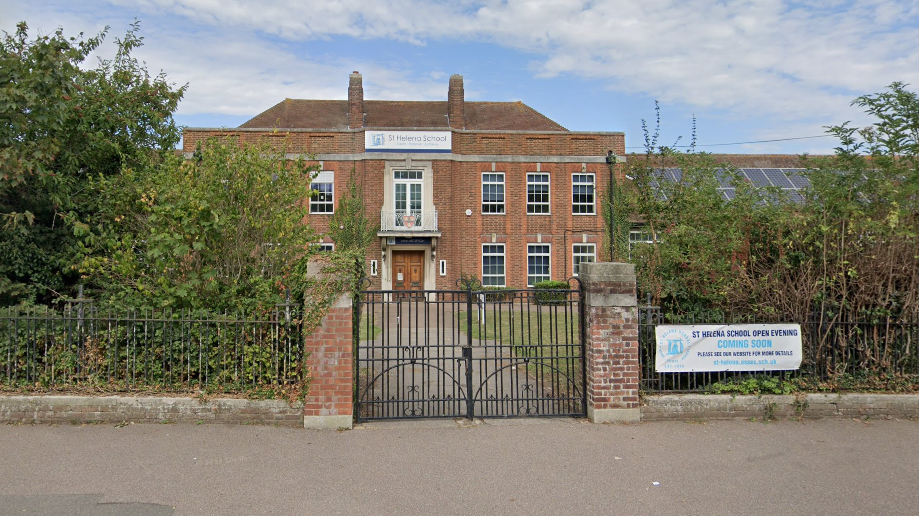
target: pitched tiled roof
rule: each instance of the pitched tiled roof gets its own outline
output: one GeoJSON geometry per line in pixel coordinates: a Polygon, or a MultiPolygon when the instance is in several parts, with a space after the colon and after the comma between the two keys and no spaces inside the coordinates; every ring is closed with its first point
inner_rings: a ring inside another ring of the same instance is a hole
{"type": "Polygon", "coordinates": [[[376,128],[410,128],[414,127],[433,128],[448,128],[447,107],[447,101],[434,101],[430,102],[418,101],[368,101],[364,100],[364,126],[376,128]]]}
{"type": "MultiPolygon", "coordinates": [[[[240,128],[281,129],[326,129],[339,130],[348,128],[348,100],[314,100],[286,99],[241,125],[240,128]]],[[[566,131],[568,130],[521,102],[465,102],[465,129],[472,130],[566,131]]],[[[364,126],[371,128],[449,128],[447,101],[364,101],[364,126]]]]}
{"type": "Polygon", "coordinates": [[[523,130],[546,131],[566,131],[568,130],[527,105],[519,102],[465,102],[465,108],[466,128],[473,130],[523,130]]]}
{"type": "Polygon", "coordinates": [[[266,129],[283,128],[287,129],[300,128],[348,129],[348,100],[301,100],[288,98],[272,107],[241,125],[240,128],[266,129]]]}

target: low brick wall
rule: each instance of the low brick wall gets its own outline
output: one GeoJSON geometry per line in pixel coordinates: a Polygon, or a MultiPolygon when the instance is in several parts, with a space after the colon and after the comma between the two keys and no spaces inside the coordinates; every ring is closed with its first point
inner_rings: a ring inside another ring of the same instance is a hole
{"type": "Polygon", "coordinates": [[[642,397],[641,414],[642,421],[670,420],[686,420],[772,418],[780,419],[809,418],[889,417],[904,418],[919,418],[919,395],[873,394],[821,394],[744,396],[687,394],[683,395],[652,395],[642,397]]]}
{"type": "Polygon", "coordinates": [[[0,423],[116,423],[120,422],[153,423],[171,422],[182,423],[265,424],[292,427],[303,427],[303,407],[299,403],[292,406],[287,401],[271,400],[216,399],[205,401],[189,398],[130,397],[114,396],[101,397],[79,396],[0,396],[0,423]]]}

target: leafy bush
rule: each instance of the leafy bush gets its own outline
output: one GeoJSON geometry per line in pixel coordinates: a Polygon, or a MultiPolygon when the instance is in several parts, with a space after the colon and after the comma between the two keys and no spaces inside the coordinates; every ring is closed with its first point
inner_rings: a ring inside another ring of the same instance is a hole
{"type": "Polygon", "coordinates": [[[290,160],[264,143],[243,145],[232,138],[207,140],[190,160],[173,155],[147,173],[128,169],[113,179],[102,179],[108,211],[101,237],[97,241],[98,252],[83,261],[83,269],[97,290],[97,295],[133,307],[250,311],[284,302],[283,284],[291,288],[294,300],[303,292],[303,276],[294,272],[308,257],[309,244],[318,239],[305,220],[310,179],[316,168],[300,160],[290,160]]]}
{"type": "Polygon", "coordinates": [[[537,282],[534,286],[536,290],[535,299],[537,304],[542,305],[561,305],[567,302],[570,288],[566,282],[553,280],[537,282]]]}
{"type": "Polygon", "coordinates": [[[0,312],[0,388],[124,391],[149,390],[186,392],[206,388],[223,392],[237,392],[269,386],[302,386],[304,381],[302,324],[296,311],[286,320],[285,313],[220,315],[197,312],[102,312],[87,306],[85,312],[51,310],[43,307],[29,308],[14,307],[0,312]]]}
{"type": "Polygon", "coordinates": [[[491,286],[487,286],[480,289],[485,292],[484,297],[485,302],[512,302],[516,296],[516,289],[509,287],[491,286]]]}
{"type": "Polygon", "coordinates": [[[855,128],[846,123],[828,129],[840,142],[833,157],[803,157],[799,166],[810,184],[793,198],[780,189],[755,186],[711,155],[657,147],[656,136],[646,135],[646,155],[629,160],[628,175],[635,179],[624,188],[624,204],[616,207],[641,219],[655,243],[635,248],[630,258],[635,264],[641,296],[648,294],[669,321],[713,322],[729,315],[732,321],[755,319],[759,322],[814,322],[824,329],[816,337],[804,338],[804,356],[815,358],[806,367],[820,379],[865,370],[873,377],[911,373],[917,360],[913,324],[919,316],[919,252],[919,144],[915,129],[919,124],[919,95],[894,82],[884,92],[862,96],[853,101],[876,121],[867,128],[855,128]],[[722,190],[730,186],[736,194],[729,199],[722,190]],[[667,168],[680,169],[671,176],[667,168]]]}
{"type": "Polygon", "coordinates": [[[919,315],[919,300],[913,288],[919,280],[919,173],[919,149],[914,128],[919,126],[919,96],[895,82],[884,92],[858,97],[854,102],[878,121],[863,130],[843,124],[827,130],[841,142],[833,157],[802,159],[800,166],[810,185],[794,200],[777,188],[755,186],[711,155],[657,147],[656,135],[646,134],[646,155],[629,160],[628,175],[635,179],[626,186],[621,209],[640,218],[656,243],[637,247],[632,253],[642,294],[650,293],[655,304],[671,315],[698,314],[697,321],[712,313],[754,315],[761,320],[804,321],[816,311],[821,320],[844,322],[872,321],[890,317],[904,321],[919,315]],[[666,181],[662,176],[666,168],[679,168],[681,173],[666,181]],[[720,189],[730,185],[736,194],[729,200],[720,189]]]}
{"type": "Polygon", "coordinates": [[[28,302],[48,303],[67,295],[73,286],[83,281],[78,267],[85,255],[92,252],[99,236],[101,214],[106,212],[104,184],[97,179],[116,177],[124,168],[143,169],[173,154],[181,133],[172,116],[187,87],[172,85],[164,74],[152,74],[131,53],[143,44],[136,21],[122,38],[115,38],[115,58],[102,58],[94,68],[86,59],[99,48],[108,29],[91,38],[65,36],[63,29],[30,38],[27,23],[18,23],[15,33],[0,35],[0,219],[0,302],[0,306],[28,302]]]}

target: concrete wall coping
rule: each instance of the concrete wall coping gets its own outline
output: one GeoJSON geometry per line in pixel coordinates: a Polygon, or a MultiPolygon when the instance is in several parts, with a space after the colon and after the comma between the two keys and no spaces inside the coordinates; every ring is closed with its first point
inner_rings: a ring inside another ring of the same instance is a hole
{"type": "MultiPolygon", "coordinates": [[[[255,400],[224,398],[203,401],[195,398],[157,397],[49,395],[45,396],[9,395],[0,397],[0,423],[48,423],[151,422],[253,424],[270,424],[294,427],[337,429],[351,427],[351,416],[321,416],[304,418],[302,403],[291,404],[283,400],[255,400]]],[[[919,394],[852,393],[848,394],[803,393],[795,395],[733,396],[729,395],[677,394],[646,395],[641,398],[640,421],[743,419],[793,419],[890,417],[919,420],[919,394]]],[[[639,412],[634,409],[608,409],[604,410],[590,410],[590,419],[599,422],[638,422],[639,412]]]]}
{"type": "Polygon", "coordinates": [[[619,283],[636,281],[635,264],[622,263],[592,262],[594,263],[584,263],[580,265],[580,278],[585,285],[591,282],[615,282],[619,283]]]}
{"type": "Polygon", "coordinates": [[[622,294],[600,294],[588,292],[585,300],[588,307],[633,307],[637,306],[637,299],[634,295],[622,294]]]}
{"type": "Polygon", "coordinates": [[[672,394],[646,395],[641,398],[641,421],[712,419],[793,419],[812,418],[873,417],[919,418],[919,394],[850,393],[842,394],[802,393],[795,395],[777,395],[743,396],[694,394],[672,394]]]}
{"type": "Polygon", "coordinates": [[[87,423],[114,422],[159,423],[164,421],[182,423],[271,424],[294,427],[303,427],[303,403],[291,404],[284,400],[259,400],[220,398],[205,400],[194,398],[170,397],[90,396],[58,395],[39,396],[21,395],[0,396],[0,423],[87,423]]]}

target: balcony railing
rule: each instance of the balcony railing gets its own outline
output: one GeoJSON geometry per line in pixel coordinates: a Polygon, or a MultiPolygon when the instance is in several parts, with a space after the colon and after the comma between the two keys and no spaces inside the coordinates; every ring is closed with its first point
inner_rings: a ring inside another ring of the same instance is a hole
{"type": "Polygon", "coordinates": [[[381,231],[416,231],[420,232],[429,231],[437,231],[438,227],[437,215],[437,211],[395,210],[397,211],[381,211],[381,231]]]}

